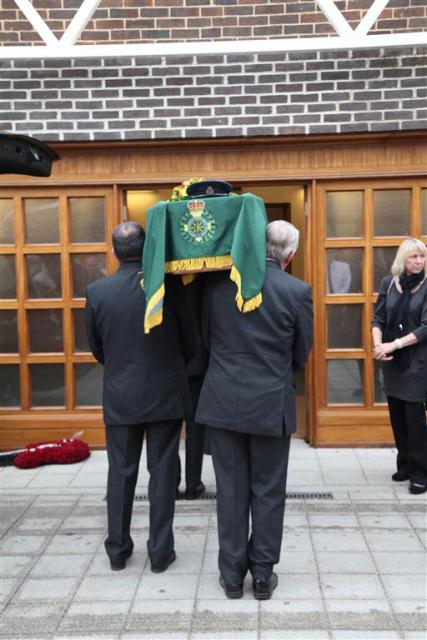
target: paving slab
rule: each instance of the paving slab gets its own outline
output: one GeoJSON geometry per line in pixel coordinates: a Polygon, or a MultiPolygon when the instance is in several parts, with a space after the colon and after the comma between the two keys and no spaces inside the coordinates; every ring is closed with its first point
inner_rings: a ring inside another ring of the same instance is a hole
{"type": "MultiPolygon", "coordinates": [[[[270,601],[258,602],[253,597],[250,576],[245,580],[243,598],[228,601],[218,582],[216,511],[215,499],[176,502],[175,541],[177,560],[165,574],[151,574],[147,553],[149,507],[146,498],[148,474],[142,457],[132,525],[135,550],[124,571],[112,573],[103,546],[106,529],[105,489],[107,465],[105,452],[98,451],[78,465],[44,467],[28,472],[12,468],[0,469],[1,511],[0,542],[0,572],[3,577],[0,592],[0,638],[7,640],[337,640],[426,640],[426,581],[427,496],[410,496],[407,486],[393,484],[389,478],[395,467],[394,449],[313,449],[301,440],[293,440],[281,559],[276,568],[280,582],[270,601]]],[[[205,456],[203,479],[212,495],[216,489],[211,457],[205,456]]]]}

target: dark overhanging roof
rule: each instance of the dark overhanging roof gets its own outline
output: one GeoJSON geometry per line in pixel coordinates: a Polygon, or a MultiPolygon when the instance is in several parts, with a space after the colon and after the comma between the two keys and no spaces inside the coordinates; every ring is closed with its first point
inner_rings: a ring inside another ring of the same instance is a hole
{"type": "Polygon", "coordinates": [[[34,138],[28,136],[4,133],[0,133],[0,174],[20,174],[41,177],[47,177],[51,175],[52,162],[59,159],[59,155],[46,144],[34,138]]]}

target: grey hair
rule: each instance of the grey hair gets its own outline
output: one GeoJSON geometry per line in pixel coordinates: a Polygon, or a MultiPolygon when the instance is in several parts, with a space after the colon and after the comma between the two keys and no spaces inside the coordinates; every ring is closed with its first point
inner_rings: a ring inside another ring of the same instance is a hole
{"type": "Polygon", "coordinates": [[[405,272],[405,261],[412,251],[416,250],[423,254],[427,259],[427,249],[425,244],[419,239],[412,237],[407,237],[401,244],[398,249],[393,263],[391,267],[391,271],[392,275],[400,277],[405,272]]]}
{"type": "Polygon", "coordinates": [[[300,231],[295,226],[288,222],[283,220],[277,220],[267,224],[267,257],[271,258],[281,263],[297,250],[299,242],[300,231]]]}

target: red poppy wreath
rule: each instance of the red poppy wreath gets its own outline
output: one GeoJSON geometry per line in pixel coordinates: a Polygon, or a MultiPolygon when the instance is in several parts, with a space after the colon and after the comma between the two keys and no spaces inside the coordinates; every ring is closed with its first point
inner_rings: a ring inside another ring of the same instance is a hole
{"type": "Polygon", "coordinates": [[[24,469],[34,468],[42,465],[51,464],[68,464],[82,461],[90,456],[90,450],[88,445],[83,441],[78,439],[71,438],[47,442],[34,443],[27,445],[25,449],[18,453],[13,459],[14,466],[24,469]]]}

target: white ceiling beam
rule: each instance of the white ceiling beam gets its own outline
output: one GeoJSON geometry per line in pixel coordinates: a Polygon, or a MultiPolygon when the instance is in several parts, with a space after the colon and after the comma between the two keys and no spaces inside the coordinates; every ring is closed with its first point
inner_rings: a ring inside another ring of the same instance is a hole
{"type": "Polygon", "coordinates": [[[60,40],[61,45],[74,45],[77,41],[81,33],[84,29],[95,12],[102,0],[83,0],[82,4],[67,28],[60,40]]]}
{"type": "Polygon", "coordinates": [[[355,31],[358,35],[362,36],[367,34],[381,13],[388,4],[390,0],[374,0],[374,2],[366,13],[361,21],[355,31]]]}
{"type": "Polygon", "coordinates": [[[151,44],[84,45],[62,46],[57,42],[55,46],[0,46],[0,59],[61,59],[102,58],[158,56],[226,54],[241,53],[252,53],[298,51],[347,50],[369,48],[409,47],[412,46],[427,45],[427,32],[420,32],[359,36],[355,35],[342,37],[291,38],[281,39],[243,40],[226,41],[222,40],[189,42],[162,42],[151,44]]]}
{"type": "Polygon", "coordinates": [[[46,44],[47,45],[55,45],[58,41],[56,37],[28,0],[14,0],[15,3],[28,20],[35,30],[46,44]]]}
{"type": "Polygon", "coordinates": [[[354,33],[352,28],[336,6],[333,0],[316,0],[317,4],[329,22],[339,36],[351,35],[354,33]]]}

